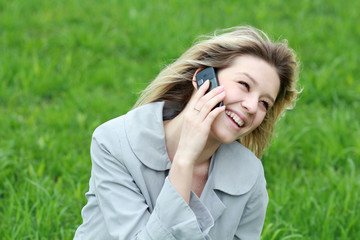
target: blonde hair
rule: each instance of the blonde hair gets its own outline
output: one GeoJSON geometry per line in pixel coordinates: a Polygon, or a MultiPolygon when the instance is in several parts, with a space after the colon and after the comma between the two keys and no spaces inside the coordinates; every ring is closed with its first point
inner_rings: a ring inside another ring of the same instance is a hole
{"type": "Polygon", "coordinates": [[[167,101],[178,107],[180,112],[188,102],[194,90],[193,86],[191,81],[196,70],[199,68],[213,67],[217,69],[225,68],[230,66],[236,57],[244,55],[249,55],[261,58],[271,65],[274,66],[280,79],[280,89],[274,105],[267,113],[262,123],[254,131],[238,140],[242,144],[247,147],[259,157],[268,146],[273,136],[274,128],[276,122],[285,110],[293,107],[298,93],[296,86],[298,65],[294,51],[289,47],[286,40],[279,42],[272,42],[268,36],[263,32],[255,28],[248,26],[242,26],[222,30],[215,32],[213,36],[205,36],[205,39],[199,41],[185,52],[181,57],[161,71],[158,76],[154,79],[142,93],[135,105],[134,108],[148,103],[159,101],[167,101]]]}

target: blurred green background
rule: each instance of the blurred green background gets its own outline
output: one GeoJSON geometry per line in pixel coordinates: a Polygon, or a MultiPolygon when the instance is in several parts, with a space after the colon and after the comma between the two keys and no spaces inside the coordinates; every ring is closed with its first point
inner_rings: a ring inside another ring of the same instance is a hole
{"type": "Polygon", "coordinates": [[[289,111],[277,126],[277,135],[263,159],[270,198],[262,239],[359,239],[360,233],[360,123],[360,71],[358,67],[360,47],[360,1],[312,0],[267,1],[251,0],[196,1],[94,0],[0,0],[0,220],[0,235],[2,239],[72,239],[77,226],[82,222],[80,212],[86,201],[84,194],[88,189],[91,165],[89,150],[92,131],[100,124],[127,112],[135,102],[139,92],[153,79],[164,66],[180,56],[199,35],[208,34],[217,29],[241,25],[252,25],[265,31],[274,39],[288,39],[290,46],[296,50],[301,64],[299,88],[304,88],[295,110],[289,111]]]}

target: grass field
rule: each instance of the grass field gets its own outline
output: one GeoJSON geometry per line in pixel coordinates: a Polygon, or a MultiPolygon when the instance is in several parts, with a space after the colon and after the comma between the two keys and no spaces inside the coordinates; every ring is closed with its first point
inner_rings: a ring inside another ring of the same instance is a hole
{"type": "Polygon", "coordinates": [[[287,113],[277,126],[277,137],[263,158],[270,199],[262,239],[323,239],[360,239],[360,67],[360,36],[360,1],[313,0],[285,1],[278,0],[264,1],[257,0],[229,1],[154,1],[136,0],[132,1],[58,0],[0,0],[0,239],[71,239],[81,220],[80,212],[86,201],[84,194],[88,189],[91,165],[89,151],[91,135],[96,126],[129,110],[135,102],[139,91],[145,87],[164,66],[180,56],[200,34],[210,33],[215,29],[248,24],[263,29],[275,39],[286,38],[296,51],[301,62],[300,87],[304,89],[295,109],[287,113]]]}

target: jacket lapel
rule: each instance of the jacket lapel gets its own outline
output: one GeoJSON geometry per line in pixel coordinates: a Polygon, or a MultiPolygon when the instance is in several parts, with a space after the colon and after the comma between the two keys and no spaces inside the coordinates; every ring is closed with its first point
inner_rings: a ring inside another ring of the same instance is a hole
{"type": "Polygon", "coordinates": [[[213,178],[209,177],[208,181],[200,198],[200,199],[208,209],[210,212],[213,218],[214,222],[220,217],[226,208],[225,206],[213,188],[213,178]]]}
{"type": "Polygon", "coordinates": [[[226,206],[221,199],[231,196],[238,196],[247,193],[254,185],[258,176],[259,168],[262,165],[260,161],[253,153],[238,142],[234,142],[230,144],[222,144],[211,159],[210,172],[209,178],[200,199],[206,205],[215,221],[221,216],[226,208],[226,206]]]}

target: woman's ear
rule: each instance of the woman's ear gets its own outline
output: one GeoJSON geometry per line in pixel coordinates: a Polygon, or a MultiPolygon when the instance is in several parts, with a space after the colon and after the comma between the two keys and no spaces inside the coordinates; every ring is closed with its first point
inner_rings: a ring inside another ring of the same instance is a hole
{"type": "Polygon", "coordinates": [[[194,89],[198,90],[197,89],[197,85],[196,78],[197,73],[201,71],[202,70],[204,69],[202,68],[198,68],[195,72],[193,76],[192,82],[194,89]]]}

